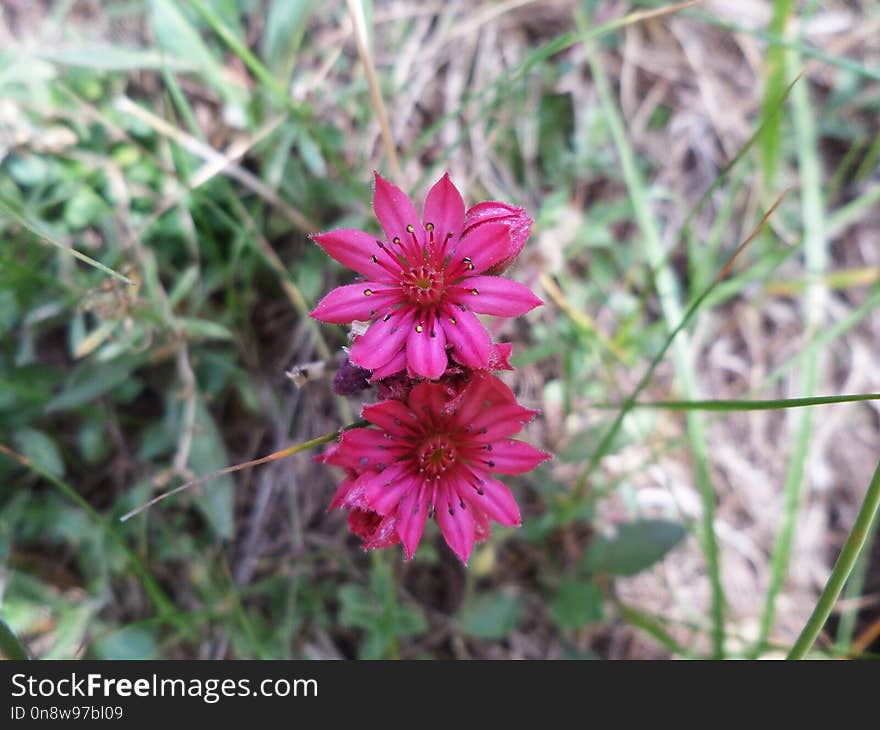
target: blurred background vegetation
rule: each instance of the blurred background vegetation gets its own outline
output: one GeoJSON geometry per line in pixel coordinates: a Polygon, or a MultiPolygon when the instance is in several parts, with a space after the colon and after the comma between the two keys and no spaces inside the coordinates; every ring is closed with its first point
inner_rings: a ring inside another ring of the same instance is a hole
{"type": "MultiPolygon", "coordinates": [[[[871,401],[801,408],[713,412],[622,406],[632,395],[643,401],[770,399],[880,391],[880,7],[870,0],[701,2],[663,9],[659,3],[393,0],[359,3],[280,0],[1,0],[0,21],[0,616],[33,656],[43,658],[627,658],[779,655],[789,647],[816,602],[880,456],[880,409],[871,401]],[[517,372],[504,375],[525,405],[543,410],[524,436],[557,458],[511,484],[524,509],[522,529],[497,529],[464,569],[430,526],[416,559],[406,564],[399,549],[365,555],[328,503],[340,475],[302,455],[214,480],[122,523],[119,516],[186,480],[332,431],[356,417],[362,403],[335,397],[328,386],[347,332],[303,316],[321,294],[350,277],[306,238],[309,233],[340,226],[377,228],[370,209],[372,169],[379,169],[418,198],[447,169],[470,203],[494,198],[525,206],[537,222],[512,277],[531,285],[547,304],[494,333],[514,345],[517,372]],[[365,70],[374,65],[402,172],[393,170],[365,70]],[[325,374],[297,386],[284,373],[319,361],[325,374]],[[359,53],[351,6],[364,9],[367,54],[359,53]],[[716,287],[715,278],[752,232],[758,231],[716,287]],[[74,250],[114,270],[108,273],[73,256],[74,250]],[[665,351],[690,306],[694,314],[665,351]]],[[[836,657],[880,652],[880,552],[875,544],[860,561],[816,651],[836,657]]]]}

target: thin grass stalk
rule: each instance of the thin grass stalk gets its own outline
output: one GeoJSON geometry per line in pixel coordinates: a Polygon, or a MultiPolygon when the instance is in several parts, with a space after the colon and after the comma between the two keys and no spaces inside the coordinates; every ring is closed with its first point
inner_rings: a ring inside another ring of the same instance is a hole
{"type": "MultiPolygon", "coordinates": [[[[820,162],[817,155],[817,135],[807,84],[797,84],[792,92],[792,109],[801,181],[801,212],[803,224],[807,284],[803,299],[806,322],[804,340],[810,341],[822,331],[827,290],[823,280],[827,264],[824,204],[822,193],[822,175],[820,162]]],[[[785,477],[782,518],[771,561],[771,574],[757,641],[752,656],[757,656],[763,649],[771,632],[775,618],[776,600],[787,575],[795,527],[800,506],[812,432],[812,411],[806,410],[800,414],[795,427],[795,441],[785,477]]],[[[805,359],[803,373],[799,390],[810,397],[818,387],[823,361],[821,349],[813,349],[805,359]]],[[[793,54],[790,64],[794,68],[799,62],[799,57],[793,54]]]]}
{"type": "Polygon", "coordinates": [[[829,577],[825,587],[807,623],[787,656],[788,659],[802,659],[813,645],[829,616],[875,524],[880,510],[880,463],[878,463],[849,535],[829,577]]]}
{"type": "MultiPolygon", "coordinates": [[[[665,255],[655,220],[650,210],[649,196],[639,171],[600,56],[588,33],[588,16],[584,10],[577,13],[578,26],[583,34],[583,42],[592,74],[619,157],[637,221],[642,232],[648,264],[656,274],[656,286],[667,327],[672,331],[682,319],[683,314],[674,275],[669,267],[663,265],[665,255]]],[[[686,426],[689,437],[696,479],[702,503],[703,512],[701,541],[705,553],[712,590],[713,655],[720,659],[724,653],[724,596],[720,573],[721,569],[717,541],[714,531],[715,498],[710,479],[708,454],[702,420],[699,414],[691,412],[686,415],[686,426]]],[[[688,399],[698,400],[698,388],[687,335],[680,331],[671,343],[677,376],[688,399]]]]}

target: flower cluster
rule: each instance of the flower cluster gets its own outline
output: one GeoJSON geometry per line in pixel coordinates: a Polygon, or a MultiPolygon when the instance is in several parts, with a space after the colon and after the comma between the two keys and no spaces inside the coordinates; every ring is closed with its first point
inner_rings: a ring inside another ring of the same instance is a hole
{"type": "Polygon", "coordinates": [[[359,230],[343,229],[312,236],[331,257],[359,273],[364,279],[331,291],[310,314],[318,320],[340,324],[357,323],[347,361],[333,383],[338,392],[350,394],[374,383],[382,400],[362,410],[369,427],[348,429],[320,460],[344,468],[347,474],[330,506],[349,511],[349,526],[368,549],[401,543],[408,559],[415,553],[429,516],[435,518],[448,545],[466,563],[475,543],[489,535],[491,520],[503,525],[519,525],[521,513],[511,493],[493,474],[510,475],[529,471],[550,456],[512,437],[536,414],[518,405],[511,390],[489,371],[509,368],[510,344],[493,342],[476,314],[517,317],[542,303],[527,287],[500,276],[523,248],[532,222],[523,209],[498,202],[483,202],[467,210],[459,192],[446,174],[428,193],[421,218],[404,192],[376,174],[373,208],[385,234],[384,241],[359,230]]]}

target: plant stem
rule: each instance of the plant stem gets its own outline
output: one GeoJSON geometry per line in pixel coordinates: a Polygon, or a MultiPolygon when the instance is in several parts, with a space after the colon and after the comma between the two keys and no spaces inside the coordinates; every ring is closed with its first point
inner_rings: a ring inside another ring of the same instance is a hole
{"type": "MultiPolygon", "coordinates": [[[[807,286],[802,297],[805,322],[805,341],[809,341],[821,333],[825,325],[825,306],[827,291],[822,279],[826,271],[828,258],[824,201],[822,191],[822,170],[817,148],[818,135],[807,84],[797,84],[792,91],[792,110],[801,182],[801,215],[803,227],[807,286]]],[[[774,625],[777,599],[788,572],[792,545],[803,492],[812,436],[812,412],[807,410],[800,413],[794,429],[794,444],[786,473],[783,497],[783,507],[778,535],[773,549],[771,573],[757,641],[751,655],[757,657],[763,649],[774,625]]],[[[805,360],[799,389],[811,397],[821,383],[825,353],[817,348],[805,360]]],[[[799,56],[792,54],[791,67],[801,62],[799,56]]]]}
{"type": "Polygon", "coordinates": [[[846,581],[853,569],[880,510],[880,464],[879,462],[865,495],[851,531],[829,577],[825,587],[808,621],[788,655],[787,659],[802,659],[815,641],[831,612],[841,592],[846,581]]]}
{"type": "Polygon", "coordinates": [[[295,444],[257,459],[227,467],[197,478],[168,491],[162,493],[122,516],[119,521],[124,522],[147,509],[169,497],[218,477],[244,469],[275,461],[310,449],[334,440],[344,431],[369,425],[367,421],[357,421],[340,429],[308,441],[295,444]]]}
{"type": "Polygon", "coordinates": [[[347,0],[349,10],[353,26],[354,35],[359,55],[364,67],[370,92],[371,102],[379,121],[383,143],[392,173],[398,184],[403,184],[403,173],[394,142],[387,111],[380,88],[372,54],[370,50],[365,17],[362,0],[347,0]]]}

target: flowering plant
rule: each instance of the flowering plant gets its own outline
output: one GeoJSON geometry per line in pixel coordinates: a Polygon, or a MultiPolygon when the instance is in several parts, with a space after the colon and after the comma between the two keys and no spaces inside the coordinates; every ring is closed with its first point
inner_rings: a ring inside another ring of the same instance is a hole
{"type": "Polygon", "coordinates": [[[359,273],[364,279],[329,292],[310,314],[318,320],[339,324],[368,323],[354,329],[348,361],[334,381],[338,392],[350,393],[374,383],[384,400],[364,408],[363,417],[372,426],[348,430],[319,460],[344,468],[347,473],[330,506],[349,510],[349,528],[370,549],[402,543],[407,559],[414,555],[429,516],[435,518],[450,548],[466,563],[475,542],[490,535],[490,520],[508,526],[520,524],[520,511],[509,489],[491,474],[519,474],[531,470],[550,455],[512,438],[537,413],[517,405],[513,392],[489,370],[509,369],[510,344],[493,342],[476,314],[510,317],[524,314],[542,303],[526,286],[500,276],[526,244],[532,221],[521,208],[494,201],[481,203],[466,211],[462,197],[446,174],[429,190],[421,218],[406,193],[376,174],[373,208],[385,234],[385,241],[355,229],[334,230],[312,237],[331,257],[359,273]]]}

